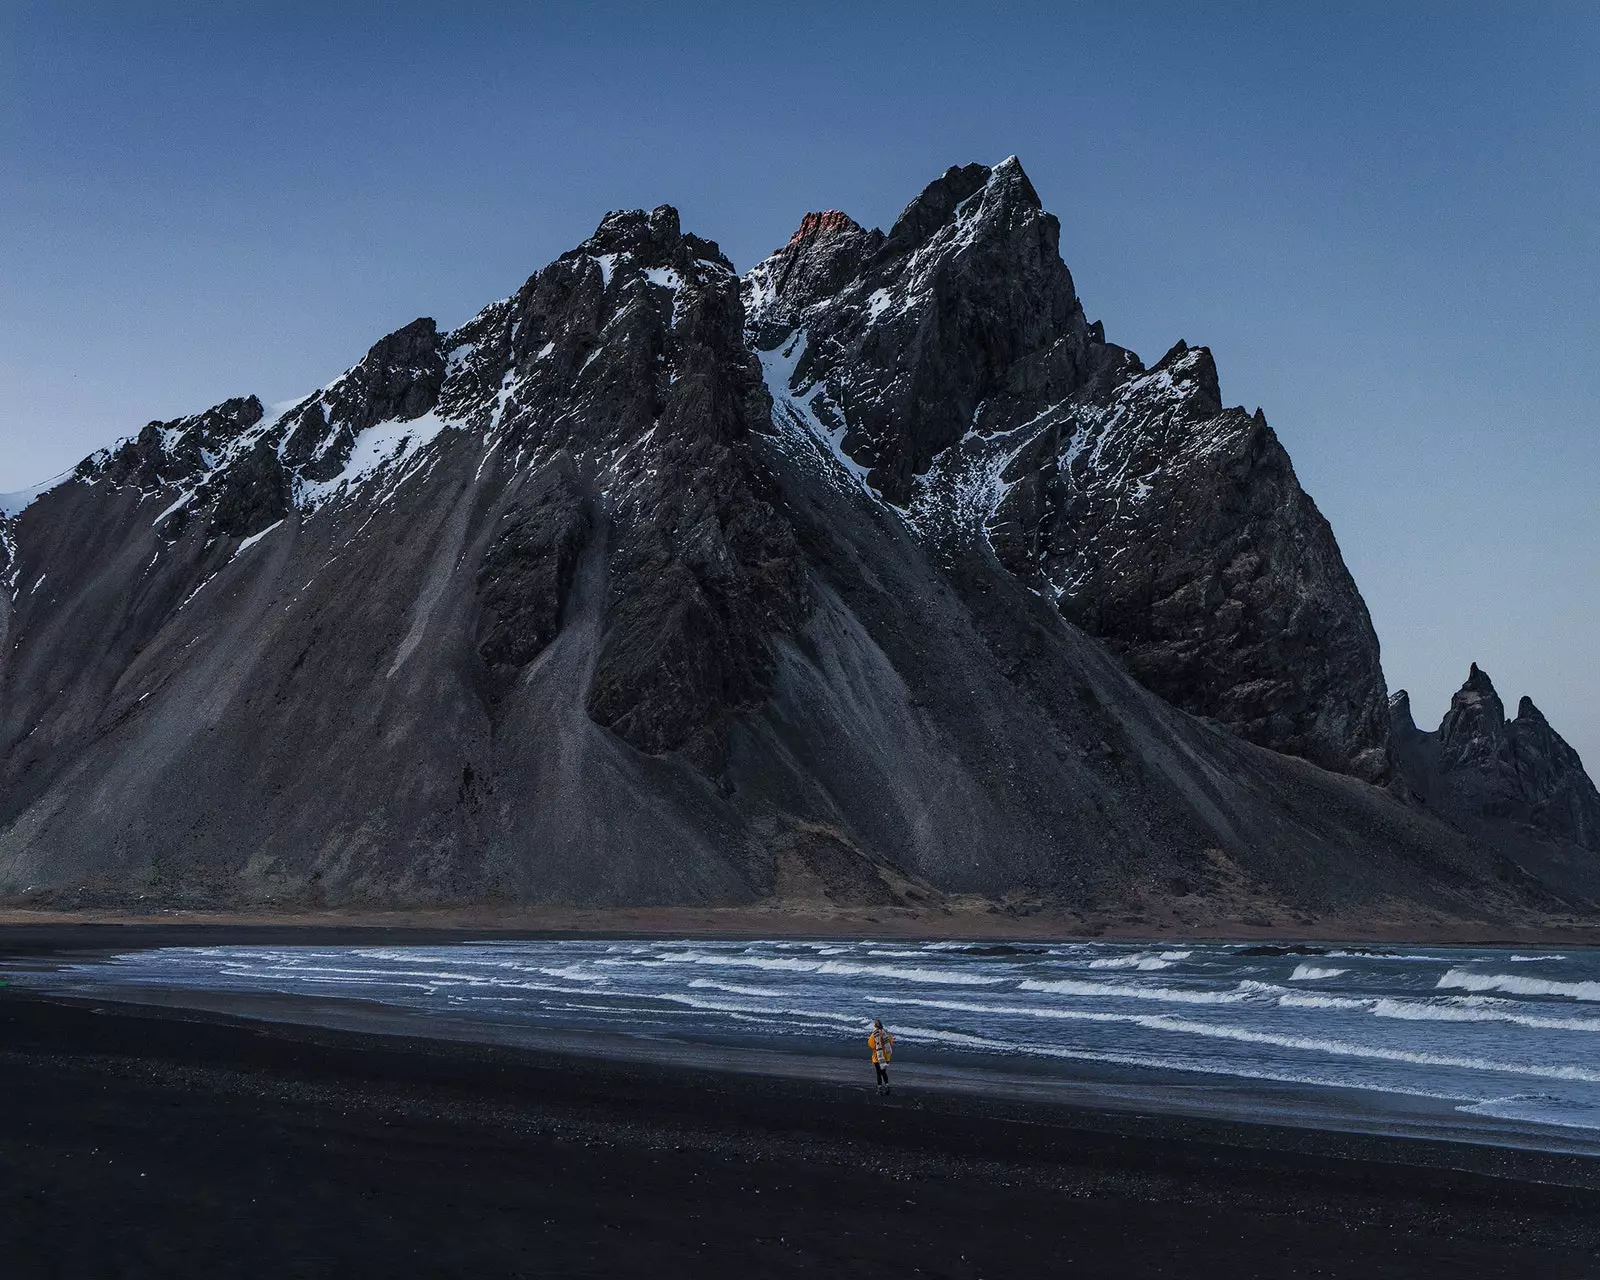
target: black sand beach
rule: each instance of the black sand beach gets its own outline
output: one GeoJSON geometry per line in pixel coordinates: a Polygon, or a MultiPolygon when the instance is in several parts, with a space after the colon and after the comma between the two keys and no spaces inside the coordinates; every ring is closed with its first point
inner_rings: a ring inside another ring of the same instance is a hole
{"type": "MultiPolygon", "coordinates": [[[[1600,1165],[1581,1157],[1045,1104],[903,1088],[886,1100],[860,1085],[253,1021],[216,1014],[40,998],[12,985],[0,993],[0,1250],[6,1276],[739,1275],[1569,1277],[1600,1276],[1600,1165]]],[[[100,941],[92,935],[0,935],[0,952],[17,958],[100,941]]],[[[117,934],[119,947],[173,940],[117,934]]]]}

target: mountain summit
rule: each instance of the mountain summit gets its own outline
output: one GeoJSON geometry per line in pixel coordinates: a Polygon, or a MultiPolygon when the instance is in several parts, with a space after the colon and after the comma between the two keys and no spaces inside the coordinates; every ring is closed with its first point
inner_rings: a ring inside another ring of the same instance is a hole
{"type": "Polygon", "coordinates": [[[303,905],[872,903],[927,911],[976,900],[1176,924],[1392,912],[1508,920],[1589,903],[1588,869],[1553,884],[1505,875],[1507,856],[1533,866],[1546,850],[1432,812],[1401,779],[1376,640],[1333,536],[1262,415],[1223,406],[1211,353],[1181,342],[1150,368],[1087,320],[1059,251],[1059,230],[1015,158],[947,170],[882,233],[835,211],[807,214],[790,241],[741,279],[714,243],[683,231],[672,207],[607,214],[593,236],[453,331],[421,318],[378,341],[345,375],[287,407],[241,396],[190,418],[150,423],[0,525],[0,897],[39,904],[303,905]]]}

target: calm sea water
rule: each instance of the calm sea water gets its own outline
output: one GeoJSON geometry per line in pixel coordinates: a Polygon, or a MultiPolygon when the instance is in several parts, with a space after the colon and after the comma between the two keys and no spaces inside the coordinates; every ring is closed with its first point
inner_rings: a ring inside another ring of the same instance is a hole
{"type": "Polygon", "coordinates": [[[39,976],[52,985],[143,986],[349,998],[491,1022],[859,1055],[871,1017],[880,1017],[897,1034],[897,1063],[925,1060],[1024,1067],[1036,1077],[1080,1078],[1092,1064],[1178,1070],[1242,1082],[1271,1082],[1437,1100],[1449,1113],[1591,1132],[1600,1150],[1600,953],[1476,948],[1372,948],[1305,957],[1251,954],[1243,945],[1028,944],[821,942],[523,941],[442,946],[173,948],[131,953],[39,976]]]}

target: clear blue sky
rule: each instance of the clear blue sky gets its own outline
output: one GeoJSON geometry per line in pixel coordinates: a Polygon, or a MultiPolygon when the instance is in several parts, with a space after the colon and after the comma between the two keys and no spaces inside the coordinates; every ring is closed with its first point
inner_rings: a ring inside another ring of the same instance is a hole
{"type": "Polygon", "coordinates": [[[948,164],[1018,154],[1063,228],[1063,250],[1090,315],[1149,360],[1180,337],[1215,349],[1227,402],[1263,406],[1333,526],[1376,619],[1391,687],[1410,687],[1421,720],[1436,720],[1473,659],[1490,671],[1508,702],[1527,691],[1600,773],[1600,319],[1600,5],[1576,4],[1163,5],[215,4],[5,2],[0,27],[0,490],[22,488],[140,425],[247,392],[281,400],[326,381],[382,334],[422,313],[456,324],[586,235],[606,209],[670,202],[744,268],[784,241],[804,210],[834,206],[885,227],[908,198],[948,164]]]}

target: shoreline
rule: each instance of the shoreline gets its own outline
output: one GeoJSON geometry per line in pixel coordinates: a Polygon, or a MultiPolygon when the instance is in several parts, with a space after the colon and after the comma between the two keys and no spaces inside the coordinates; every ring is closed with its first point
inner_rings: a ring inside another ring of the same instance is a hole
{"type": "Polygon", "coordinates": [[[629,1061],[89,1002],[70,1004],[10,988],[0,992],[0,1087],[28,1104],[0,1110],[0,1232],[22,1274],[87,1271],[161,1275],[389,1273],[482,1274],[698,1275],[732,1265],[752,1275],[1011,1275],[1070,1265],[1077,1274],[1168,1276],[1590,1276],[1600,1240],[1600,1162],[1580,1157],[909,1088],[880,1100],[865,1081],[736,1074],[693,1064],[629,1061]]]}
{"type": "MultiPolygon", "coordinates": [[[[860,1073],[845,1044],[815,1040],[766,1046],[726,1033],[636,1033],[467,1015],[356,996],[97,980],[92,967],[61,984],[28,975],[129,952],[170,946],[448,944],[509,936],[441,930],[247,928],[193,925],[162,928],[126,926],[34,930],[0,927],[0,985],[19,998],[52,1001],[68,1006],[117,1009],[132,1016],[237,1020],[275,1028],[375,1036],[551,1054],[575,1060],[667,1066],[725,1074],[852,1082],[860,1073]]],[[[917,1089],[1046,1106],[1085,1106],[1150,1117],[1183,1117],[1280,1126],[1321,1133],[1373,1136],[1600,1158],[1592,1129],[1463,1110],[1470,1097],[1316,1081],[1291,1076],[1162,1065],[1091,1052],[1041,1059],[935,1045],[919,1045],[914,1058],[900,1057],[900,1073],[917,1089]]]]}
{"type": "MultiPolygon", "coordinates": [[[[1084,1059],[1073,1059],[1070,1072],[1027,1060],[1000,1060],[921,1046],[915,1059],[901,1053],[894,1075],[904,1091],[925,1095],[950,1095],[1035,1108],[1109,1112],[1154,1121],[1169,1119],[1318,1134],[1327,1139],[1364,1137],[1429,1144],[1438,1150],[1437,1163],[1452,1165],[1450,1152],[1465,1148],[1496,1149],[1508,1160],[1548,1156],[1584,1160],[1600,1190],[1600,1152],[1585,1130],[1466,1116],[1455,1099],[1353,1086],[1316,1085],[1266,1077],[1084,1059]]],[[[415,1010],[360,998],[191,988],[104,986],[89,982],[63,991],[23,984],[10,988],[18,998],[139,1017],[264,1026],[279,1034],[326,1033],[540,1055],[577,1064],[599,1061],[620,1065],[859,1086],[865,1073],[859,1059],[829,1048],[762,1048],[716,1040],[508,1024],[415,1010]]]]}

